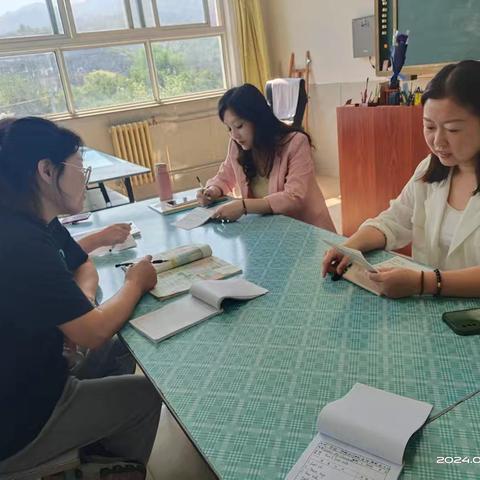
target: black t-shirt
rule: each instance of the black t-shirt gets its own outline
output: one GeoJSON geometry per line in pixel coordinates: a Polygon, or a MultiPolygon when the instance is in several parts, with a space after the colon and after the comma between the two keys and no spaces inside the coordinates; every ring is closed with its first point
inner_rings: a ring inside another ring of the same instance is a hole
{"type": "Polygon", "coordinates": [[[89,258],[56,218],[49,226],[36,219],[25,215],[11,213],[0,210],[2,230],[0,234],[0,293],[1,297],[0,320],[0,460],[10,457],[32,441],[46,423],[62,393],[68,374],[66,362],[63,356],[63,335],[58,326],[88,313],[93,307],[74,280],[72,272],[89,258]]]}

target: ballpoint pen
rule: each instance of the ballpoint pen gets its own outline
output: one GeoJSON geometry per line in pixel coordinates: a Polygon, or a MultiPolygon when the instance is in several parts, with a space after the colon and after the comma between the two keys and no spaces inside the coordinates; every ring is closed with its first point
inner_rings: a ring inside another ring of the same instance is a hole
{"type": "MultiPolygon", "coordinates": [[[[199,177],[200,176],[196,176],[196,179],[199,184],[199,185],[201,189],[202,194],[204,193],[206,189],[205,188],[199,177]]],[[[209,200],[211,201],[212,200],[210,195],[206,194],[205,193],[205,197],[209,200]]]]}
{"type": "MultiPolygon", "coordinates": [[[[115,264],[116,269],[118,267],[130,266],[134,264],[136,262],[125,262],[123,263],[115,264]]],[[[154,264],[158,264],[163,263],[168,261],[169,260],[162,259],[158,259],[156,260],[152,260],[151,263],[154,264]]]]}

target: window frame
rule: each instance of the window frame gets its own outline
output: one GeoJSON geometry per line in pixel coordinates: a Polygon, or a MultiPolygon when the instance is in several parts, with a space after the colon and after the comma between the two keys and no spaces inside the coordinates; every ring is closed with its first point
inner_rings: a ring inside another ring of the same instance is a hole
{"type": "Polygon", "coordinates": [[[226,89],[236,83],[241,76],[238,62],[233,54],[235,39],[233,17],[227,0],[215,0],[219,22],[219,26],[211,26],[208,0],[202,0],[205,14],[205,23],[169,26],[160,26],[155,0],[151,1],[156,27],[131,28],[133,21],[130,6],[130,0],[123,0],[130,11],[130,27],[126,29],[94,32],[76,32],[70,0],[58,0],[58,11],[63,24],[64,33],[40,36],[1,38],[0,43],[0,59],[4,57],[54,52],[66,101],[67,113],[46,114],[45,117],[56,120],[78,118],[92,115],[145,108],[206,98],[217,97],[224,93],[226,89]],[[152,87],[152,101],[135,102],[105,107],[98,107],[90,109],[76,109],[65,61],[64,51],[81,50],[135,44],[143,44],[146,53],[148,73],[152,87]],[[205,37],[220,37],[223,82],[225,88],[173,97],[161,97],[152,50],[152,43],[173,40],[186,40],[205,37]]]}

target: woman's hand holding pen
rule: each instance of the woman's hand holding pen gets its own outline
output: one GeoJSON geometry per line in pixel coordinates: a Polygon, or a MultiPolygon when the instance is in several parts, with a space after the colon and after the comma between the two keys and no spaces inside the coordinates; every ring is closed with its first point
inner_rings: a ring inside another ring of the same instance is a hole
{"type": "Polygon", "coordinates": [[[154,288],[157,282],[157,274],[155,269],[151,262],[152,262],[152,255],[148,255],[143,258],[129,267],[125,276],[125,283],[130,283],[138,287],[142,294],[154,288]]]}
{"type": "Polygon", "coordinates": [[[198,175],[196,178],[200,188],[196,195],[197,199],[202,206],[207,206],[212,203],[216,199],[221,197],[223,193],[219,187],[214,186],[210,186],[205,188],[201,181],[198,175]]]}
{"type": "Polygon", "coordinates": [[[350,259],[342,253],[338,251],[334,248],[331,248],[325,252],[324,257],[322,264],[322,277],[326,277],[327,273],[331,273],[337,276],[336,280],[344,273],[350,263],[350,259]]]}

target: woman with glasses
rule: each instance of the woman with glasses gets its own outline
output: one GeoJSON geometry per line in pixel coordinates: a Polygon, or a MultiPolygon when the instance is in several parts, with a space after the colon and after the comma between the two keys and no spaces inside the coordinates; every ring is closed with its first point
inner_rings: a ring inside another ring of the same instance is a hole
{"type": "MultiPolygon", "coordinates": [[[[79,449],[85,458],[92,455],[132,460],[133,464],[122,464],[127,470],[136,467],[142,476],[151,451],[158,424],[161,401],[151,384],[142,376],[133,375],[134,363],[131,357],[119,358],[116,343],[110,340],[127,320],[139,299],[156,284],[156,274],[148,256],[127,271],[124,284],[117,294],[98,308],[94,301],[99,278],[92,262],[57,219],[57,215],[78,213],[82,210],[89,170],[83,167],[79,149],[82,140],[72,132],[43,119],[31,117],[0,123],[0,214],[2,222],[0,245],[2,312],[0,316],[0,382],[2,386],[0,397],[0,477],[14,478],[16,472],[33,468],[73,449],[79,449]],[[64,342],[88,348],[91,352],[73,376],[69,370],[63,352],[64,342]]],[[[115,471],[120,475],[122,468],[115,465],[115,471]]]]}

